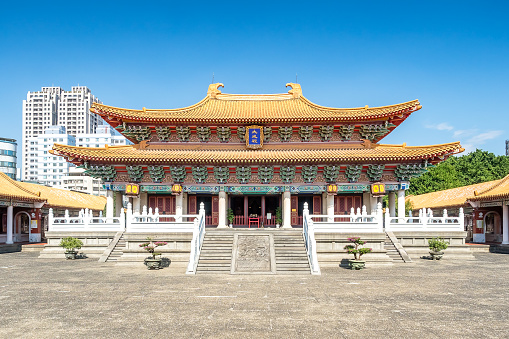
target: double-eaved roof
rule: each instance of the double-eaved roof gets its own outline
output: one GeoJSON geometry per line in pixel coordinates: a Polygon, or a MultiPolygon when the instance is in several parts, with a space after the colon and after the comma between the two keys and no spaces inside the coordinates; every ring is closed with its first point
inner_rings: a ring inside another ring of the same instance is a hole
{"type": "Polygon", "coordinates": [[[13,180],[5,174],[0,172],[0,199],[29,202],[44,203],[44,207],[61,208],[80,209],[103,210],[106,203],[106,197],[97,196],[50,187],[24,182],[20,182],[13,180]]]}
{"type": "Polygon", "coordinates": [[[292,88],[288,93],[279,94],[257,95],[224,94],[217,88],[224,86],[220,84],[210,84],[207,96],[198,103],[187,107],[174,109],[147,109],[137,110],[113,107],[97,103],[93,104],[91,110],[109,122],[116,120],[118,125],[121,122],[138,122],[158,124],[253,124],[302,123],[314,123],[335,122],[348,123],[365,121],[384,120],[394,117],[398,117],[397,125],[411,113],[421,109],[419,101],[415,100],[395,105],[369,108],[368,106],[357,108],[332,108],[314,104],[303,96],[300,85],[289,83],[292,88]]]}
{"type": "Polygon", "coordinates": [[[307,148],[296,148],[291,145],[266,145],[260,150],[246,150],[243,145],[234,146],[230,145],[213,145],[201,144],[197,145],[181,144],[173,144],[169,147],[158,145],[143,147],[146,143],[135,145],[100,148],[88,148],[56,144],[50,152],[55,155],[65,156],[70,162],[80,165],[86,162],[120,163],[131,164],[137,163],[150,164],[218,164],[295,164],[352,163],[379,162],[406,162],[427,160],[432,163],[441,161],[448,155],[460,152],[462,148],[459,142],[428,146],[415,146],[375,144],[352,146],[346,147],[340,144],[307,144],[307,148]]]}

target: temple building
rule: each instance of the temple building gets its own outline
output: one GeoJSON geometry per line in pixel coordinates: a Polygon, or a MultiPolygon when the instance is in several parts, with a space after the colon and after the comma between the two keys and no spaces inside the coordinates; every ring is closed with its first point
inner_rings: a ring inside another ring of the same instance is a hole
{"type": "Polygon", "coordinates": [[[135,145],[90,148],[55,144],[51,153],[65,157],[67,161],[84,168],[89,175],[103,179],[108,193],[107,214],[120,214],[122,195],[131,195],[134,212],[141,212],[144,205],[158,210],[159,214],[197,214],[200,203],[204,203],[207,226],[226,227],[230,224],[227,216],[233,214],[232,227],[274,227],[280,223],[283,228],[302,227],[304,203],[308,205],[310,214],[342,215],[364,205],[372,212],[385,194],[389,195],[388,210],[391,216],[396,216],[396,200],[399,200],[397,216],[404,216],[404,198],[409,179],[426,171],[427,167],[463,150],[459,142],[426,146],[388,145],[380,142],[422,105],[416,100],[384,107],[331,108],[318,105],[304,98],[300,84],[288,83],[289,93],[261,95],[224,94],[218,89],[224,85],[218,83],[209,85],[206,97],[198,103],[184,108],[168,109],[125,109],[94,103],[91,109],[135,145]]]}

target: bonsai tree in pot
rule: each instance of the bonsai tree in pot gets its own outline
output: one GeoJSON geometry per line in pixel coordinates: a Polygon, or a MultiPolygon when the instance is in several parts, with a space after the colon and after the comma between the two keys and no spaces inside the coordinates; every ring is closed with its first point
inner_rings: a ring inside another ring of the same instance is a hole
{"type": "Polygon", "coordinates": [[[355,259],[349,261],[349,267],[354,270],[358,270],[365,267],[365,261],[361,259],[362,255],[372,252],[372,248],[359,247],[367,243],[359,238],[361,237],[354,237],[346,239],[352,244],[345,245],[344,249],[347,250],[348,254],[353,254],[355,259]]]}
{"type": "Polygon", "coordinates": [[[83,242],[80,240],[76,238],[71,237],[67,237],[62,239],[59,245],[65,249],[65,255],[66,259],[75,259],[79,249],[83,246],[83,242]]]}
{"type": "Polygon", "coordinates": [[[279,228],[282,223],[282,218],[281,207],[278,206],[276,209],[275,216],[276,228],[279,228]]]}
{"type": "Polygon", "coordinates": [[[449,244],[449,243],[444,240],[443,238],[439,237],[433,237],[432,239],[428,240],[428,243],[430,251],[431,259],[434,260],[440,260],[442,257],[444,253],[443,251],[448,248],[449,244]]]}
{"type": "Polygon", "coordinates": [[[229,222],[229,226],[231,229],[233,225],[232,225],[235,218],[234,213],[232,208],[228,208],[227,213],[227,218],[229,222]]]}
{"type": "Polygon", "coordinates": [[[155,250],[157,247],[166,245],[168,243],[166,242],[160,241],[156,242],[152,242],[152,238],[147,238],[148,242],[140,244],[139,247],[141,247],[145,250],[151,254],[151,257],[145,258],[144,262],[148,269],[160,269],[161,267],[161,253],[156,253],[155,250]],[[160,256],[157,259],[156,256],[160,256]]]}

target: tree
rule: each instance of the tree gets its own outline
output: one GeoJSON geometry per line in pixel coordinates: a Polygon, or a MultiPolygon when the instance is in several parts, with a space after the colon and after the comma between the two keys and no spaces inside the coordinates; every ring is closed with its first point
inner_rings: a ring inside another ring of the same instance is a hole
{"type": "Polygon", "coordinates": [[[500,179],[509,174],[509,157],[505,156],[497,156],[489,152],[477,149],[475,152],[459,157],[450,157],[445,161],[436,166],[431,168],[421,176],[410,180],[410,185],[409,194],[416,195],[448,189],[500,179]]]}

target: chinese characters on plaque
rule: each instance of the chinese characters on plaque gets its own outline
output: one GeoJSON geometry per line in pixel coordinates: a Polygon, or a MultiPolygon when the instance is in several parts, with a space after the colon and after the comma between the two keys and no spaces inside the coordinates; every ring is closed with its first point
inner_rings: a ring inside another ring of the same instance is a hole
{"type": "Polygon", "coordinates": [[[250,126],[246,128],[246,147],[252,149],[257,149],[262,148],[263,144],[263,128],[260,126],[250,126]]]}

